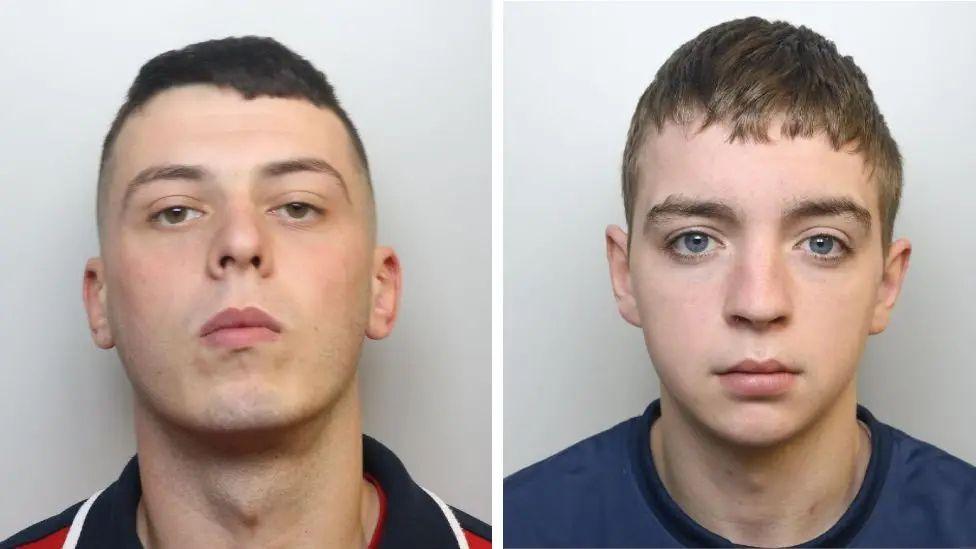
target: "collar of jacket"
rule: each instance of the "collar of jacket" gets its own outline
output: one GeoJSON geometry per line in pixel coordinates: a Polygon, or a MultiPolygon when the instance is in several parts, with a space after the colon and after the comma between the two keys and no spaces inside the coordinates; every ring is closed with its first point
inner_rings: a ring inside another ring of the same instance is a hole
{"type": "MultiPolygon", "coordinates": [[[[364,472],[372,476],[382,488],[386,496],[386,512],[378,545],[379,549],[406,547],[447,548],[468,548],[464,534],[453,511],[436,496],[413,481],[402,463],[393,452],[371,437],[363,435],[364,472]]],[[[117,480],[87,500],[76,513],[64,549],[92,549],[97,548],[144,549],[136,533],[136,512],[141,495],[138,455],[132,457],[117,480]]]]}

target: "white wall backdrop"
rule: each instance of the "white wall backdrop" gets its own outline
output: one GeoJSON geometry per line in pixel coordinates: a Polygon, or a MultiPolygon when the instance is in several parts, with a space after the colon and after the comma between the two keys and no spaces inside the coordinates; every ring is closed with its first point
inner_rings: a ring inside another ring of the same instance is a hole
{"type": "Polygon", "coordinates": [[[658,396],[658,382],[648,358],[640,331],[619,318],[612,298],[604,245],[604,226],[625,223],[620,192],[619,167],[629,121],[639,97],[659,67],[675,49],[711,25],[750,14],[805,25],[831,39],[863,69],[905,158],[905,189],[895,234],[914,241],[912,264],[889,330],[870,339],[860,375],[860,398],[880,419],[976,464],[976,410],[972,396],[976,381],[976,256],[973,252],[976,162],[971,136],[976,126],[976,36],[976,3],[694,3],[512,3],[505,5],[504,114],[505,421],[504,470],[506,475],[635,414],[658,396]]]}
{"type": "Polygon", "coordinates": [[[131,423],[131,391],[115,352],[96,349],[90,338],[80,293],[85,259],[98,254],[94,212],[96,177],[101,141],[140,65],[156,54],[202,40],[245,34],[270,35],[309,59],[326,73],[363,136],[373,169],[380,222],[379,241],[396,247],[404,267],[404,296],[397,328],[388,340],[368,343],[363,364],[365,430],[395,450],[417,481],[471,514],[490,521],[490,10],[488,1],[358,2],[130,2],[117,0],[92,2],[4,2],[0,10],[0,250],[0,388],[0,539],[66,508],[114,480],[135,449],[131,423]]]}

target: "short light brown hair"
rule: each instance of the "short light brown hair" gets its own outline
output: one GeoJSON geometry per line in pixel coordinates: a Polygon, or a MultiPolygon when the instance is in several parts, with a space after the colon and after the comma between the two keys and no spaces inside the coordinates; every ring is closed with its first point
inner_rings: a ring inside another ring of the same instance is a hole
{"type": "Polygon", "coordinates": [[[741,141],[768,142],[768,128],[773,118],[782,119],[782,136],[791,138],[826,134],[835,150],[850,146],[854,152],[862,155],[873,179],[878,185],[883,249],[886,253],[891,240],[902,187],[902,166],[899,151],[875,102],[866,77],[850,56],[841,56],[832,42],[806,27],[797,27],[782,21],[770,22],[757,16],[714,25],[677,49],[661,67],[639,101],[631,122],[624,154],[622,171],[623,195],[628,227],[632,227],[639,175],[638,166],[640,151],[652,128],[660,132],[666,123],[684,125],[702,119],[701,130],[717,122],[730,128],[729,142],[741,141]]]}

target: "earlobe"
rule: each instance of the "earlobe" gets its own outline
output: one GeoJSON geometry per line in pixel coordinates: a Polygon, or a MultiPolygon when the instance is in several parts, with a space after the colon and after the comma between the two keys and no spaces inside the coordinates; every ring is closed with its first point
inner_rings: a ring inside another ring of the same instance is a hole
{"type": "Polygon", "coordinates": [[[873,335],[880,333],[887,327],[891,312],[899,295],[910,263],[911,243],[905,239],[899,239],[891,244],[882,274],[882,279],[878,289],[874,312],[869,334],[873,335]]]}
{"type": "Polygon", "coordinates": [[[367,327],[366,334],[370,339],[378,340],[386,337],[391,333],[397,317],[402,281],[402,275],[399,260],[392,248],[386,247],[377,247],[374,253],[374,262],[371,295],[371,305],[367,327]]]}
{"type": "Polygon", "coordinates": [[[111,349],[115,345],[107,315],[107,296],[105,282],[104,264],[100,257],[88,259],[83,280],[83,299],[94,344],[103,349],[111,349]]]}
{"type": "Polygon", "coordinates": [[[607,257],[609,266],[612,289],[620,314],[626,321],[639,328],[641,324],[631,282],[628,243],[628,234],[618,226],[612,225],[607,227],[606,232],[607,257]]]}

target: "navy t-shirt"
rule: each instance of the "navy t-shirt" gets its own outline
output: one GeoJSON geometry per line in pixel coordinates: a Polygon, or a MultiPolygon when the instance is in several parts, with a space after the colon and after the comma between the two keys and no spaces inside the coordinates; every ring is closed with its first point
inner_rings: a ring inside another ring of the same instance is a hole
{"type": "MultiPolygon", "coordinates": [[[[643,414],[578,443],[549,458],[509,476],[504,483],[504,547],[626,547],[735,546],[730,541],[702,527],[684,513],[666,491],[653,465],[649,441],[651,423],[660,416],[660,402],[655,400],[643,414]]],[[[871,429],[872,453],[861,487],[850,507],[827,532],[800,545],[833,547],[954,546],[976,547],[976,467],[876,420],[868,410],[859,405],[856,416],[871,429]]]]}

